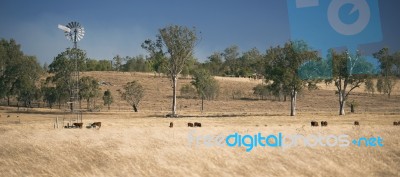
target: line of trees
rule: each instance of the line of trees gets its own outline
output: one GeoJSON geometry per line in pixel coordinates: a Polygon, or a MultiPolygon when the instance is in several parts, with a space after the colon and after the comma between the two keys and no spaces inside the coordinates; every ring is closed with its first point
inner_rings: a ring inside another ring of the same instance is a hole
{"type": "MultiPolygon", "coordinates": [[[[212,76],[257,77],[262,76],[265,80],[265,84],[256,86],[253,90],[255,95],[263,99],[270,97],[285,101],[289,98],[291,103],[290,115],[296,115],[296,106],[297,94],[305,89],[312,90],[317,89],[316,83],[322,82],[335,85],[339,108],[339,115],[345,115],[344,107],[349,96],[353,90],[364,84],[367,92],[372,93],[376,91],[387,94],[389,98],[400,75],[400,52],[391,54],[386,47],[372,55],[379,60],[379,72],[374,71],[373,65],[367,62],[359,52],[353,54],[346,51],[329,50],[328,55],[324,58],[319,57],[317,52],[311,48],[303,41],[288,41],[282,46],[270,47],[264,54],[256,48],[241,53],[238,46],[233,45],[220,52],[213,52],[204,63],[198,62],[193,56],[193,52],[198,40],[196,29],[182,26],[172,25],[160,29],[154,41],[149,39],[144,41],[140,46],[148,52],[147,56],[122,57],[118,54],[111,60],[97,60],[87,58],[85,51],[78,49],[68,49],[56,56],[51,64],[40,66],[35,57],[24,55],[17,43],[13,40],[1,39],[0,44],[0,98],[6,98],[9,105],[11,100],[17,101],[17,106],[21,103],[25,106],[30,107],[33,101],[44,101],[51,107],[58,102],[59,109],[62,103],[71,101],[74,88],[72,76],[75,61],[77,60],[80,71],[120,71],[153,72],[157,75],[164,75],[170,78],[172,86],[172,116],[176,116],[176,93],[178,78],[192,75],[192,84],[181,87],[181,93],[187,93],[192,97],[199,96],[202,101],[206,99],[215,99],[218,94],[218,83],[212,76]],[[46,71],[50,74],[45,80],[39,80],[46,71]],[[372,79],[378,79],[375,85],[372,79]]],[[[80,82],[80,100],[86,101],[88,109],[95,109],[95,98],[101,96],[98,81],[91,77],[81,77],[80,82]]],[[[144,94],[143,89],[138,81],[128,83],[120,92],[122,98],[130,103],[134,111],[138,111],[138,105],[144,94]],[[132,97],[131,91],[137,95],[132,97]]],[[[113,102],[112,93],[108,90],[103,93],[103,103],[109,107],[113,102]]]]}

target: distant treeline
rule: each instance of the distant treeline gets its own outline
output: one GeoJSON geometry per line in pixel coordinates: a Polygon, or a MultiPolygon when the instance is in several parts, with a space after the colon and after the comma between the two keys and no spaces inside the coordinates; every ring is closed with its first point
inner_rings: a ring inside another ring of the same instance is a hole
{"type": "MultiPolygon", "coordinates": [[[[264,78],[266,85],[259,85],[253,89],[254,93],[262,99],[270,96],[288,98],[295,102],[297,92],[304,88],[315,89],[317,83],[323,81],[328,84],[333,83],[337,86],[339,94],[343,95],[344,103],[353,87],[360,87],[361,82],[367,85],[366,91],[372,93],[376,90],[389,96],[397,81],[400,76],[400,52],[390,53],[388,48],[384,48],[374,53],[374,57],[380,62],[378,68],[367,62],[360,53],[353,54],[343,51],[330,50],[328,56],[321,57],[303,41],[291,41],[282,46],[271,47],[264,52],[260,52],[256,47],[241,53],[238,46],[231,46],[222,51],[212,53],[205,62],[200,62],[191,55],[185,62],[179,75],[184,76],[192,75],[196,79],[207,81],[206,85],[213,82],[205,73],[215,76],[255,77],[255,79],[264,78]],[[371,79],[378,79],[377,84],[373,83],[371,79]],[[346,89],[347,84],[352,86],[346,89]]],[[[56,56],[50,65],[45,63],[42,67],[34,56],[28,56],[23,53],[19,44],[13,39],[8,40],[0,39],[0,99],[6,100],[9,106],[10,100],[16,101],[18,106],[22,105],[27,107],[31,107],[32,102],[45,102],[50,108],[57,102],[59,106],[63,103],[70,102],[74,89],[73,76],[75,68],[75,61],[78,62],[79,71],[110,71],[133,72],[153,72],[157,74],[167,74],[170,58],[160,41],[145,40],[141,47],[147,51],[148,55],[129,56],[123,57],[117,55],[111,60],[99,60],[87,58],[85,50],[68,48],[56,56]],[[43,79],[43,75],[48,77],[43,79]]],[[[86,100],[89,109],[94,99],[102,95],[99,91],[98,81],[94,78],[80,78],[79,88],[80,100],[86,100]]],[[[216,97],[212,91],[208,97],[207,89],[218,90],[218,88],[206,87],[199,81],[194,85],[199,90],[203,98],[216,97]]]]}

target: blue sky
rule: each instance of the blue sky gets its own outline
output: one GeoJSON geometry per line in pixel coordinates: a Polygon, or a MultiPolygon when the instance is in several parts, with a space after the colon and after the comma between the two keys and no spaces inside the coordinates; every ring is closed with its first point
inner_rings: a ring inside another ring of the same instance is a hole
{"type": "MultiPolygon", "coordinates": [[[[178,0],[156,0],[140,1],[116,0],[112,1],[92,0],[81,1],[77,0],[62,1],[46,0],[32,1],[24,0],[2,0],[0,7],[0,38],[15,38],[20,43],[25,54],[37,56],[41,63],[50,63],[56,55],[72,45],[64,36],[63,32],[57,28],[58,24],[66,24],[72,21],[79,21],[85,28],[85,36],[78,44],[80,48],[86,50],[88,57],[98,59],[109,59],[118,54],[124,56],[133,56],[146,53],[140,46],[143,41],[149,38],[154,39],[158,29],[170,24],[184,25],[190,27],[195,26],[201,33],[201,40],[195,51],[195,56],[202,62],[214,51],[221,51],[231,45],[238,45],[242,52],[256,47],[263,52],[271,46],[282,44],[291,39],[291,27],[288,12],[288,4],[286,0],[221,0],[217,1],[203,0],[192,1],[178,0]]],[[[374,52],[383,47],[389,47],[391,51],[400,51],[400,26],[396,17],[400,17],[400,1],[379,0],[380,21],[382,32],[382,40],[372,43],[360,45],[360,50],[367,54],[374,52]]],[[[294,17],[297,22],[306,24],[314,19],[302,19],[294,17]]],[[[320,32],[318,27],[310,27],[310,31],[320,32]]],[[[318,50],[318,46],[310,45],[318,50]]]]}

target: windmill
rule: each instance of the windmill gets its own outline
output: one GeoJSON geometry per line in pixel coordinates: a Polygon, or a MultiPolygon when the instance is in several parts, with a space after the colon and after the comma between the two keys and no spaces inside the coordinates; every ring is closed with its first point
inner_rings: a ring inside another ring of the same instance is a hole
{"type": "MultiPolygon", "coordinates": [[[[58,28],[64,31],[64,32],[67,39],[73,42],[73,49],[76,50],[77,48],[77,42],[81,40],[83,37],[85,32],[83,27],[77,22],[71,22],[66,25],[67,26],[61,25],[59,23],[58,28]]],[[[73,81],[72,91],[70,100],[71,108],[71,112],[77,112],[79,101],[79,76],[78,57],[76,52],[75,54],[75,67],[73,72],[71,78],[73,81]]]]}

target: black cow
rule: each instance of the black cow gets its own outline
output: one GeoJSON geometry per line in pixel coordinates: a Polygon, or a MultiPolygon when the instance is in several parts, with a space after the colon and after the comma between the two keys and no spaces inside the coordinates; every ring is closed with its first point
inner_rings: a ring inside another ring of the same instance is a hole
{"type": "Polygon", "coordinates": [[[197,122],[195,122],[194,125],[194,127],[201,127],[201,123],[197,122]]]}
{"type": "Polygon", "coordinates": [[[311,126],[319,126],[317,121],[311,121],[311,126]]]}
{"type": "Polygon", "coordinates": [[[84,123],[73,123],[73,126],[80,128],[82,128],[83,124],[84,123]]]}

